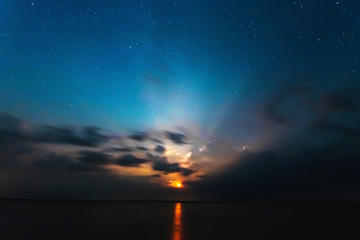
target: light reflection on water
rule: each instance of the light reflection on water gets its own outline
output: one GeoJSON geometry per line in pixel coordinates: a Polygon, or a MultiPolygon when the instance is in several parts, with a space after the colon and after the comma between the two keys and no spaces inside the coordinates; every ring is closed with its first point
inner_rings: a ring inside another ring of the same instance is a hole
{"type": "Polygon", "coordinates": [[[175,204],[174,215],[174,223],[173,236],[173,240],[181,240],[182,227],[182,223],[181,214],[182,214],[181,203],[177,203],[175,204]]]}

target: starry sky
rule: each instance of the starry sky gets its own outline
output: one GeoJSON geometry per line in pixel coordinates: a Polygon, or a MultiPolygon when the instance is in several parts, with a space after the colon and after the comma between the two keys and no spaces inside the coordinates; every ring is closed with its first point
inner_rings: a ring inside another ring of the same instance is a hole
{"type": "Polygon", "coordinates": [[[51,198],[187,200],[360,200],[360,192],[355,186],[359,183],[360,153],[357,147],[360,143],[360,3],[355,0],[330,1],[240,0],[176,0],[129,1],[71,0],[0,0],[0,198],[51,198]],[[182,188],[173,187],[181,182],[182,188]]]}

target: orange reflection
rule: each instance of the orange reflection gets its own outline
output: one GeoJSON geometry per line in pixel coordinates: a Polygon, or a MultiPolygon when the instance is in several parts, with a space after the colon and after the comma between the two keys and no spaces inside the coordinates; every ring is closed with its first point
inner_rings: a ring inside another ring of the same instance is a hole
{"type": "Polygon", "coordinates": [[[174,227],[173,236],[173,240],[181,240],[182,225],[181,216],[182,211],[181,208],[181,203],[176,203],[175,207],[174,216],[174,227]]]}

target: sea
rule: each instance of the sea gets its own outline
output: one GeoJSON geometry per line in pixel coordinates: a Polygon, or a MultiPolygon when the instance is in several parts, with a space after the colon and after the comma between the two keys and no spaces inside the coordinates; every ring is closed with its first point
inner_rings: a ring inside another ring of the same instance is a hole
{"type": "Polygon", "coordinates": [[[202,202],[150,202],[99,201],[67,201],[25,200],[0,200],[0,239],[6,240],[19,239],[44,239],[48,240],[61,239],[135,239],[178,240],[245,239],[360,239],[360,203],[256,203],[202,202]]]}

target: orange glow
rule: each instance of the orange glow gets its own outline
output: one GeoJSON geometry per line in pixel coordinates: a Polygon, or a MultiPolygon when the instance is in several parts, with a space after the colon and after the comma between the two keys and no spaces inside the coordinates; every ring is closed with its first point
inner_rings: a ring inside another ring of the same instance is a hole
{"type": "Polygon", "coordinates": [[[183,186],[181,182],[177,181],[169,181],[169,185],[173,187],[180,188],[184,187],[183,186]]]}
{"type": "Polygon", "coordinates": [[[181,216],[182,211],[181,208],[181,203],[176,203],[175,207],[174,216],[174,223],[173,236],[173,240],[181,240],[182,225],[181,216]]]}

